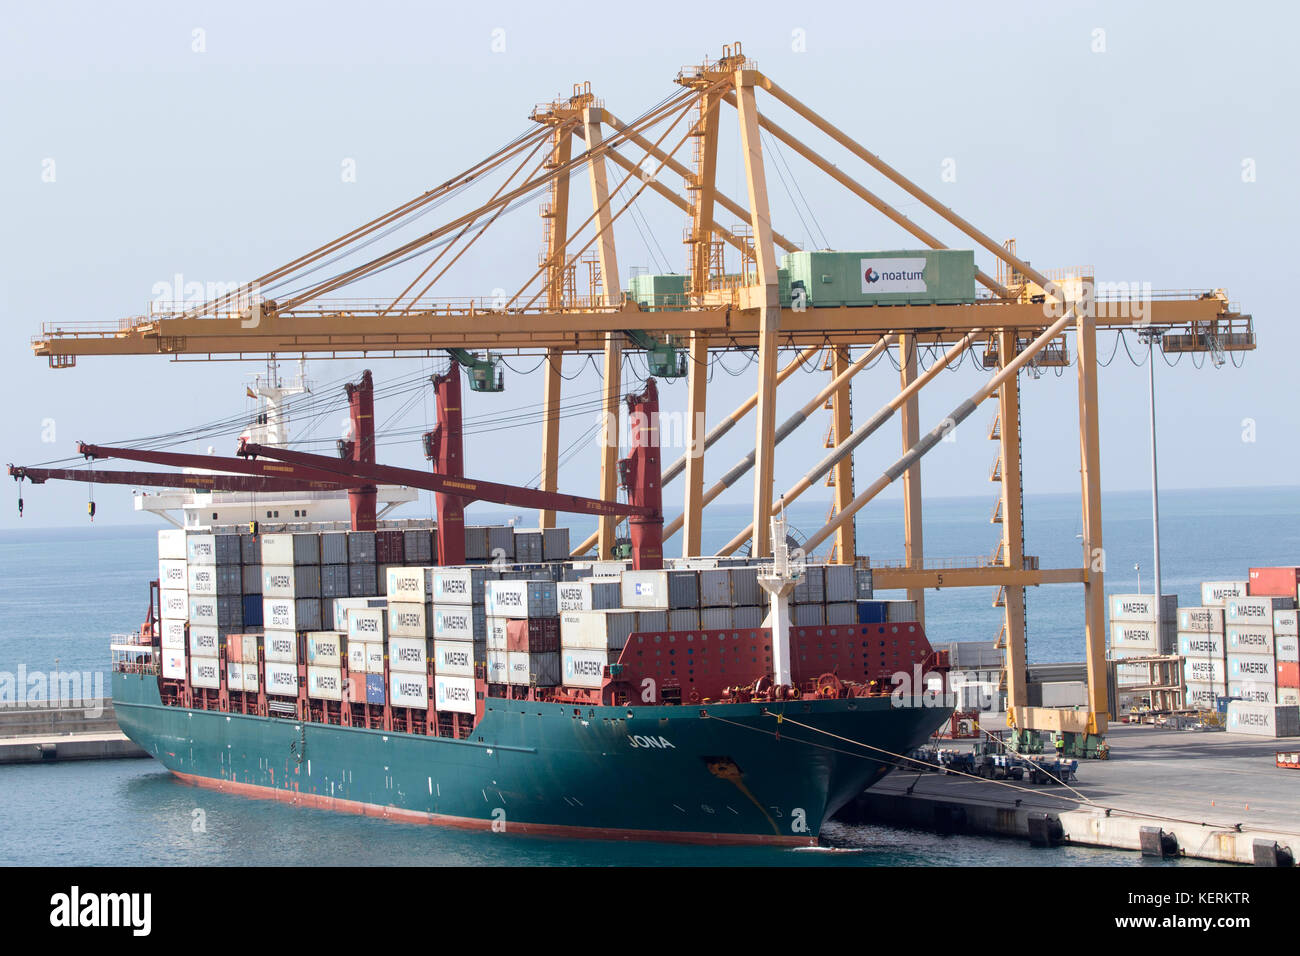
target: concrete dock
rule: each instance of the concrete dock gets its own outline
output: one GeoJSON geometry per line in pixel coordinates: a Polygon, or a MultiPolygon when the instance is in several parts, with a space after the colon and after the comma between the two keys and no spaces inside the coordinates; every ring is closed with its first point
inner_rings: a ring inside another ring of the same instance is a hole
{"type": "Polygon", "coordinates": [[[121,733],[116,722],[112,699],[98,699],[70,706],[55,702],[28,702],[21,705],[0,707],[0,764],[8,764],[87,759],[108,759],[146,757],[146,753],[121,733]]]}
{"type": "MultiPolygon", "coordinates": [[[[1191,857],[1244,864],[1277,865],[1300,859],[1300,771],[1276,768],[1275,752],[1300,747],[1300,741],[1249,736],[1211,731],[1178,731],[1118,723],[1109,729],[1110,759],[1080,761],[1076,780],[1067,786],[1041,786],[1013,780],[999,782],[937,772],[895,770],[855,802],[854,816],[875,822],[948,832],[986,834],[1039,842],[1077,844],[1143,852],[1144,837],[1148,854],[1191,857]]],[[[936,741],[939,747],[970,750],[971,741],[936,741]]]]}

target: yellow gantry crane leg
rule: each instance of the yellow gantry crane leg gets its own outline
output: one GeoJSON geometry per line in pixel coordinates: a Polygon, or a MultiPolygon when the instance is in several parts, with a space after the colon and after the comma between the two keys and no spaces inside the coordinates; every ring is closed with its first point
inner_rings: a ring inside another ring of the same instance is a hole
{"type": "MultiPolygon", "coordinates": [[[[832,380],[844,379],[831,396],[834,440],[836,446],[846,440],[852,431],[851,396],[851,382],[845,374],[850,366],[850,346],[837,346],[832,349],[831,362],[832,380]]],[[[853,455],[841,457],[832,470],[834,486],[834,507],[837,512],[846,506],[853,497],[853,455]]],[[[837,531],[835,550],[838,563],[853,565],[856,559],[856,545],[855,522],[848,522],[837,531]]]]}
{"type": "Polygon", "coordinates": [[[1099,421],[1100,417],[1097,370],[1096,322],[1091,308],[1080,308],[1076,324],[1076,340],[1079,395],[1083,537],[1086,662],[1088,682],[1089,718],[1088,733],[1100,735],[1105,733],[1108,722],[1108,679],[1105,657],[1105,604],[1104,581],[1105,557],[1102,540],[1099,421]]]}
{"type": "MultiPolygon", "coordinates": [[[[547,269],[547,299],[549,308],[558,312],[564,305],[569,196],[569,176],[561,176],[551,180],[547,251],[549,258],[547,269]]],[[[541,472],[540,490],[551,492],[558,491],[558,469],[563,349],[547,348],[547,359],[544,367],[543,404],[545,412],[542,429],[543,460],[541,472]]],[[[570,126],[558,125],[553,128],[553,140],[550,166],[556,168],[567,164],[571,157],[572,140],[570,126]]],[[[539,512],[539,528],[555,528],[556,518],[554,510],[545,509],[539,512]]]]}
{"type": "MultiPolygon", "coordinates": [[[[1021,484],[1020,386],[1019,375],[1007,377],[999,389],[999,438],[1002,467],[1001,482],[1002,552],[1006,568],[1023,568],[1023,490],[1021,484]]],[[[1007,583],[1003,586],[1006,650],[1007,714],[1020,713],[1027,704],[1027,653],[1025,627],[1025,587],[1007,583]]],[[[1015,354],[1018,338],[1014,331],[1000,330],[997,338],[1000,363],[1004,369],[1015,354]]]]}
{"type": "MultiPolygon", "coordinates": [[[[903,473],[904,545],[905,562],[909,567],[922,568],[924,564],[921,473],[919,458],[903,473]]],[[[919,389],[912,390],[900,407],[900,420],[903,452],[916,445],[920,439],[919,402],[919,389]]],[[[900,388],[906,390],[917,378],[918,341],[916,334],[907,334],[899,337],[900,388]]],[[[923,588],[910,588],[907,592],[907,599],[916,602],[917,620],[924,625],[924,605],[925,593],[923,588]]]]}
{"type": "MultiPolygon", "coordinates": [[[[618,480],[619,434],[623,332],[611,331],[605,334],[603,370],[603,413],[601,457],[601,497],[608,501],[617,500],[618,480]]],[[[619,301],[621,288],[610,211],[610,200],[605,159],[603,155],[595,155],[587,162],[593,205],[596,210],[597,248],[605,304],[612,305],[619,301]]],[[[598,526],[598,554],[600,558],[609,558],[613,552],[618,518],[612,515],[601,515],[598,526]]],[[[583,109],[584,137],[589,152],[597,149],[602,142],[600,111],[590,106],[583,109]]]]}

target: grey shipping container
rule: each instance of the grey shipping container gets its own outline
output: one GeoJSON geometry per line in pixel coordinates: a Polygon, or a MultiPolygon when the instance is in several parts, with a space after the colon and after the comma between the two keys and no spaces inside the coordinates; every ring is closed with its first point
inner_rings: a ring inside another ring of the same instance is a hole
{"type": "Polygon", "coordinates": [[[700,613],[698,608],[680,608],[668,611],[668,629],[672,631],[688,631],[700,629],[700,613]]]}
{"type": "Polygon", "coordinates": [[[353,564],[377,564],[375,531],[354,531],[347,533],[348,561],[353,564]]]}
{"type": "Polygon", "coordinates": [[[570,529],[565,527],[543,529],[543,561],[563,561],[568,559],[570,554],[570,529]]]}
{"type": "Polygon", "coordinates": [[[734,565],[730,570],[733,601],[735,606],[763,606],[767,600],[766,594],[759,585],[757,580],[758,570],[755,566],[734,565]]]}
{"type": "Polygon", "coordinates": [[[862,569],[856,569],[855,573],[856,589],[856,600],[873,600],[873,582],[872,571],[869,567],[862,569]]]}
{"type": "Polygon", "coordinates": [[[344,563],[337,565],[325,565],[321,566],[320,583],[320,593],[322,597],[331,599],[350,596],[350,567],[344,563]]]}
{"type": "MultiPolygon", "coordinates": [[[[335,630],[334,621],[334,599],[323,599],[320,603],[320,630],[335,630]]],[[[346,573],[346,565],[344,569],[346,573]]]]}
{"type": "Polygon", "coordinates": [[[641,610],[638,615],[637,630],[645,632],[654,631],[668,631],[668,612],[663,610],[641,610]]]}
{"type": "Polygon", "coordinates": [[[245,565],[261,565],[261,549],[259,537],[250,534],[240,534],[240,562],[245,565]]]}
{"type": "Polygon", "coordinates": [[[467,560],[487,560],[490,556],[488,545],[488,537],[487,528],[480,526],[465,526],[465,555],[467,560]]]}
{"type": "Polygon", "coordinates": [[[768,608],[753,606],[741,606],[733,609],[732,614],[732,627],[739,629],[746,628],[758,628],[762,626],[762,622],[766,615],[768,608]]]}
{"type": "Polygon", "coordinates": [[[262,569],[260,564],[246,564],[241,567],[242,589],[242,594],[262,594],[262,581],[261,577],[262,569]]]}
{"type": "Polygon", "coordinates": [[[709,608],[730,607],[735,603],[732,593],[732,568],[720,568],[718,569],[705,569],[698,572],[699,580],[700,606],[709,608]]]}
{"type": "Polygon", "coordinates": [[[215,538],[215,561],[218,566],[229,565],[238,565],[242,563],[242,550],[239,534],[217,534],[215,538]]]}
{"type": "Polygon", "coordinates": [[[825,582],[824,601],[828,604],[844,602],[851,602],[855,600],[857,590],[855,569],[850,565],[827,565],[824,570],[825,582]]]}
{"type": "Polygon", "coordinates": [[[822,604],[826,601],[825,582],[825,567],[820,565],[805,565],[804,575],[794,589],[791,598],[791,603],[795,605],[804,604],[822,604]]]}
{"type": "Polygon", "coordinates": [[[321,565],[346,565],[348,561],[348,545],[346,532],[329,532],[321,534],[321,565]]]}
{"type": "Polygon", "coordinates": [[[813,626],[826,624],[825,611],[825,605],[817,603],[791,605],[791,623],[796,626],[813,626]]]}
{"type": "Polygon", "coordinates": [[[376,566],[372,564],[353,564],[348,567],[349,577],[348,595],[354,597],[364,597],[377,596],[380,592],[376,566]]]}
{"type": "Polygon", "coordinates": [[[295,602],[295,622],[297,630],[323,630],[321,615],[321,600],[317,598],[297,598],[295,602]]]}
{"type": "Polygon", "coordinates": [[[857,606],[854,601],[845,602],[827,603],[825,609],[826,625],[857,624],[857,606]]]}
{"type": "Polygon", "coordinates": [[[523,531],[515,530],[515,559],[520,562],[542,562],[544,553],[542,531],[523,531]]]}
{"type": "Polygon", "coordinates": [[[412,565],[427,565],[433,561],[433,534],[430,530],[418,529],[404,531],[403,535],[404,557],[407,564],[412,565]]]}
{"type": "Polygon", "coordinates": [[[702,607],[699,612],[700,620],[700,628],[706,630],[722,630],[732,628],[734,620],[733,607],[718,607],[702,607]]]}
{"type": "Polygon", "coordinates": [[[487,531],[487,539],[488,557],[495,559],[498,555],[510,561],[514,561],[516,556],[515,543],[515,535],[513,527],[507,526],[488,526],[487,531]]]}

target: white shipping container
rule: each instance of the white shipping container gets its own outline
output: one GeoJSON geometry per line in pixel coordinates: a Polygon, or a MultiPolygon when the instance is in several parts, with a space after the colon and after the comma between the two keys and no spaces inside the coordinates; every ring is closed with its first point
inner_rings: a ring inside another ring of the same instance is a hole
{"type": "Polygon", "coordinates": [[[1267,704],[1277,703],[1276,689],[1271,682],[1247,680],[1245,681],[1233,681],[1228,684],[1228,696],[1252,703],[1267,704]]]}
{"type": "Polygon", "coordinates": [[[289,631],[280,631],[267,629],[264,634],[264,654],[266,661],[292,665],[297,663],[297,636],[295,632],[289,631]]]}
{"type": "Polygon", "coordinates": [[[418,672],[423,673],[427,672],[428,652],[428,641],[422,637],[414,638],[391,636],[388,643],[389,666],[391,671],[418,672]]]}
{"type": "Polygon", "coordinates": [[[561,684],[560,653],[551,651],[534,653],[522,652],[507,652],[508,676],[507,682],[513,685],[524,686],[551,687],[561,684]]]}
{"type": "MultiPolygon", "coordinates": [[[[1110,621],[1133,622],[1154,622],[1158,619],[1156,602],[1154,594],[1112,594],[1109,599],[1110,621]]],[[[1173,620],[1177,612],[1177,595],[1165,595],[1161,604],[1161,609],[1166,620],[1173,620]]]]}
{"type": "Polygon", "coordinates": [[[207,689],[219,689],[221,684],[221,673],[219,660],[214,657],[190,657],[190,682],[193,687],[207,689]]]}
{"type": "Polygon", "coordinates": [[[319,565],[320,554],[319,534],[307,532],[307,533],[270,533],[261,535],[261,564],[266,565],[319,565]]]}
{"type": "Polygon", "coordinates": [[[1208,607],[1202,606],[1179,608],[1177,616],[1177,628],[1179,632],[1191,632],[1198,631],[1207,633],[1224,634],[1224,612],[1222,607],[1208,607]]]}
{"type": "Polygon", "coordinates": [[[189,566],[200,565],[212,566],[216,564],[216,547],[215,534],[189,534],[186,539],[186,559],[189,566]]]}
{"type": "Polygon", "coordinates": [[[1184,681],[1198,683],[1226,684],[1227,674],[1225,660],[1218,658],[1185,658],[1183,665],[1184,681]]]}
{"type": "Polygon", "coordinates": [[[508,651],[501,649],[491,649],[486,652],[487,682],[499,684],[507,683],[509,671],[508,651]]]}
{"type": "Polygon", "coordinates": [[[391,600],[409,603],[427,604],[433,600],[433,585],[432,580],[435,569],[430,567],[398,567],[388,567],[386,579],[386,594],[391,600]]]}
{"type": "Polygon", "coordinates": [[[1256,704],[1233,700],[1228,706],[1227,731],[1266,737],[1288,737],[1300,735],[1300,713],[1295,706],[1256,704]]]}
{"type": "Polygon", "coordinates": [[[274,695],[293,697],[297,697],[299,688],[298,668],[295,664],[272,661],[268,658],[265,668],[266,693],[274,695]]]}
{"type": "Polygon", "coordinates": [[[1275,610],[1273,617],[1273,630],[1275,636],[1287,636],[1294,637],[1300,635],[1300,611],[1291,608],[1290,610],[1275,610]]]}
{"type": "Polygon", "coordinates": [[[435,604],[440,603],[463,605],[481,605],[484,600],[484,585],[487,580],[497,578],[497,574],[485,568],[455,568],[451,569],[436,569],[432,579],[432,598],[435,604]]]}
{"type": "MultiPolygon", "coordinates": [[[[1130,622],[1112,621],[1110,625],[1111,643],[1112,648],[1123,648],[1128,651],[1138,650],[1150,655],[1160,654],[1162,649],[1156,625],[1152,622],[1130,622]]],[[[1138,656],[1129,652],[1126,656],[1138,656]]]]}
{"type": "Polygon", "coordinates": [[[606,666],[618,662],[619,652],[602,650],[562,647],[562,683],[573,687],[593,689],[599,689],[603,682],[603,671],[606,666]]]}
{"type": "Polygon", "coordinates": [[[316,597],[321,596],[320,566],[312,565],[290,566],[262,565],[262,593],[264,597],[281,598],[316,597]]]}
{"type": "Polygon", "coordinates": [[[190,597],[189,602],[189,619],[192,624],[201,624],[216,625],[223,622],[219,620],[218,606],[218,598],[214,597],[190,597]]]}
{"type": "Polygon", "coordinates": [[[433,608],[433,619],[432,636],[438,639],[471,641],[486,640],[486,616],[482,609],[476,607],[451,605],[433,608]]]}
{"type": "Polygon", "coordinates": [[[1294,598],[1270,597],[1242,597],[1228,600],[1226,604],[1225,624],[1238,624],[1262,626],[1271,628],[1275,611],[1280,610],[1289,610],[1295,606],[1294,598]]]}
{"type": "Polygon", "coordinates": [[[424,672],[419,673],[394,670],[389,675],[390,705],[424,710],[428,710],[428,679],[424,672]]]}
{"type": "Polygon", "coordinates": [[[162,660],[161,666],[163,679],[185,680],[187,674],[187,663],[185,651],[176,649],[164,649],[161,656],[162,660]]]}
{"type": "Polygon", "coordinates": [[[383,674],[385,666],[385,646],[381,643],[369,643],[365,644],[367,660],[366,672],[372,674],[383,674]]]}
{"type": "Polygon", "coordinates": [[[391,602],[387,609],[387,625],[389,637],[418,638],[427,638],[433,636],[432,624],[433,608],[428,604],[400,602],[391,602]]]}
{"type": "Polygon", "coordinates": [[[1224,685],[1207,684],[1188,682],[1185,687],[1183,702],[1185,707],[1206,710],[1213,710],[1217,708],[1217,698],[1221,696],[1227,696],[1227,689],[1224,685]]]}
{"type": "Polygon", "coordinates": [[[630,634],[641,629],[638,625],[639,615],[635,610],[568,611],[560,616],[560,634],[562,647],[589,650],[618,650],[624,647],[630,634]]]}
{"type": "MultiPolygon", "coordinates": [[[[246,690],[245,683],[245,665],[241,662],[232,661],[227,663],[227,688],[233,692],[246,690]]],[[[252,690],[257,691],[256,669],[253,668],[253,685],[252,690]]]]}
{"type": "Polygon", "coordinates": [[[309,665],[307,669],[308,687],[308,696],[314,699],[321,699],[335,701],[342,701],[342,673],[340,667],[330,667],[314,665],[309,665]]]}
{"type": "Polygon", "coordinates": [[[1085,706],[1087,702],[1086,683],[1081,681],[1063,681],[1061,682],[1045,682],[1041,684],[1042,701],[1041,706],[1046,707],[1070,707],[1085,706]]]}
{"type": "Polygon", "coordinates": [[[1245,654],[1233,654],[1231,648],[1227,657],[1228,667],[1227,674],[1229,682],[1251,680],[1272,684],[1276,684],[1276,671],[1274,659],[1271,655],[1245,654]]]}
{"type": "Polygon", "coordinates": [[[1248,583],[1244,581],[1224,581],[1204,582],[1201,586],[1201,605],[1206,606],[1224,606],[1229,599],[1247,597],[1248,583]]]}
{"type": "Polygon", "coordinates": [[[343,642],[342,635],[335,631],[316,631],[306,633],[307,664],[315,666],[330,668],[337,668],[341,666],[343,654],[343,642]]]}
{"type": "Polygon", "coordinates": [[[294,599],[288,598],[263,598],[263,626],[267,630],[297,631],[297,624],[296,603],[294,599]]]}
{"type": "Polygon", "coordinates": [[[160,561],[178,561],[183,562],[187,561],[186,532],[182,529],[164,529],[157,532],[158,547],[158,557],[160,561]]]}
{"type": "Polygon", "coordinates": [[[187,565],[186,588],[190,596],[216,596],[217,592],[216,571],[216,565],[187,565]]]}
{"type": "Polygon", "coordinates": [[[476,713],[475,681],[471,678],[444,676],[435,676],[435,706],[438,711],[471,714],[476,713]]]}
{"type": "Polygon", "coordinates": [[[1300,689],[1285,687],[1280,687],[1276,689],[1277,703],[1281,705],[1294,706],[1300,705],[1300,689]]]}
{"type": "Polygon", "coordinates": [[[505,651],[508,645],[507,640],[507,627],[509,619],[504,617],[488,616],[486,620],[487,630],[486,645],[489,650],[505,651]]]}
{"type": "Polygon", "coordinates": [[[1186,658],[1223,658],[1225,654],[1225,643],[1223,634],[1218,634],[1199,632],[1187,633],[1179,632],[1177,636],[1177,653],[1186,658]]]}
{"type": "Polygon", "coordinates": [[[164,620],[174,620],[182,622],[189,619],[189,601],[188,594],[185,588],[160,590],[160,600],[161,614],[164,620]]]}
{"type": "Polygon", "coordinates": [[[169,559],[159,560],[159,585],[162,590],[188,590],[188,566],[185,560],[169,559]]]}
{"type": "Polygon", "coordinates": [[[1275,657],[1278,662],[1300,662],[1300,638],[1293,636],[1275,636],[1275,657]]]}
{"type": "Polygon", "coordinates": [[[662,571],[625,571],[622,576],[621,604],[625,608],[637,608],[667,610],[671,608],[699,607],[699,589],[698,572],[686,570],[662,571]]]}
{"type": "Polygon", "coordinates": [[[349,608],[347,614],[347,631],[349,639],[367,642],[381,642],[388,636],[387,623],[387,608],[368,608],[349,608]]]}
{"type": "Polygon", "coordinates": [[[185,634],[186,626],[184,620],[172,620],[164,619],[160,624],[161,645],[163,649],[178,650],[184,651],[186,644],[186,638],[185,634]]]}
{"type": "Polygon", "coordinates": [[[364,643],[348,640],[348,669],[350,674],[366,674],[368,669],[366,650],[368,646],[364,643]]]}
{"type": "Polygon", "coordinates": [[[221,643],[217,626],[191,625],[189,635],[189,651],[192,656],[197,656],[214,658],[218,657],[221,643]]]}
{"type": "Polygon", "coordinates": [[[439,640],[434,642],[434,669],[436,674],[448,676],[474,677],[474,666],[473,641],[449,641],[439,640]]]}
{"type": "Polygon", "coordinates": [[[1274,640],[1271,627],[1232,624],[1226,626],[1226,646],[1229,654],[1257,654],[1273,656],[1274,652],[1274,640]]]}
{"type": "Polygon", "coordinates": [[[521,619],[540,617],[554,617],[558,613],[555,582],[548,580],[505,580],[485,582],[484,610],[487,615],[521,619]]]}

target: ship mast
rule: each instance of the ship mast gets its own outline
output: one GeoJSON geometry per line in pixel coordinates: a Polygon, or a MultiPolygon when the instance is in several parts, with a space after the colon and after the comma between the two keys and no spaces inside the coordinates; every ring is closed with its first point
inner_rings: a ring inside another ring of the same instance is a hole
{"type": "Polygon", "coordinates": [[[805,559],[801,548],[791,555],[787,537],[787,527],[783,496],[778,513],[771,517],[771,539],[773,554],[773,564],[761,566],[757,582],[768,593],[770,600],[770,611],[763,626],[771,628],[773,641],[774,685],[792,685],[790,625],[790,595],[803,576],[805,559]]]}

